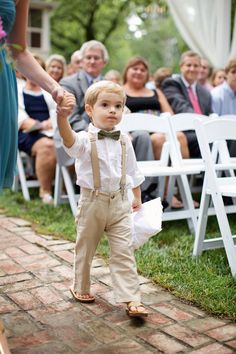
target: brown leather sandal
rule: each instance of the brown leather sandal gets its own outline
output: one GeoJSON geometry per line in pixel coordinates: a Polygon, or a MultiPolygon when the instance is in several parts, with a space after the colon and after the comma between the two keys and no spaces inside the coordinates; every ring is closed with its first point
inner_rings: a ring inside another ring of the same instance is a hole
{"type": "Polygon", "coordinates": [[[95,297],[93,295],[89,294],[80,294],[77,292],[75,292],[71,287],[70,290],[75,300],[82,303],[91,303],[95,301],[95,297]]]}
{"type": "Polygon", "coordinates": [[[148,312],[143,304],[139,302],[132,301],[128,303],[127,302],[127,307],[126,312],[128,316],[133,317],[146,317],[148,316],[148,312]],[[138,307],[140,307],[144,309],[144,311],[138,311],[138,307]],[[135,310],[131,310],[132,307],[134,307],[137,309],[135,310]]]}

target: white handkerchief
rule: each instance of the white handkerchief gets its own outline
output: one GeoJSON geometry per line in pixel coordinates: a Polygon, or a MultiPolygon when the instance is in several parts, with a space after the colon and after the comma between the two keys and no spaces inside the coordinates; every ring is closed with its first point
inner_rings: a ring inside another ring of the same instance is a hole
{"type": "Polygon", "coordinates": [[[140,210],[132,213],[131,221],[132,223],[132,242],[134,249],[141,247],[144,243],[148,241],[150,237],[154,236],[162,230],[162,221],[163,209],[160,198],[156,198],[143,204],[140,210]]]}

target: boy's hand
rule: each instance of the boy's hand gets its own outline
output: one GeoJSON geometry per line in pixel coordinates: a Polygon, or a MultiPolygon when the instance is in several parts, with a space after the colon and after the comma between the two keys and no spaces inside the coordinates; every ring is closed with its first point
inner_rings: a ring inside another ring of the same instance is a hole
{"type": "Polygon", "coordinates": [[[74,95],[66,91],[64,91],[64,95],[62,101],[57,106],[57,113],[60,119],[61,118],[67,118],[72,112],[76,102],[75,99],[74,95]]]}
{"type": "Polygon", "coordinates": [[[141,198],[134,198],[132,202],[133,213],[135,211],[141,210],[140,209],[142,205],[141,198]]]}

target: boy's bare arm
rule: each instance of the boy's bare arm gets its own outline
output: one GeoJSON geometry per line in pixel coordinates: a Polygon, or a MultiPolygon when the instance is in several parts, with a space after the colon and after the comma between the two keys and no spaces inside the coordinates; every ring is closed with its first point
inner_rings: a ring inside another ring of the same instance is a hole
{"type": "MultiPolygon", "coordinates": [[[[60,134],[63,140],[64,145],[69,148],[74,144],[75,139],[70,125],[68,121],[68,114],[66,110],[60,110],[57,110],[57,123],[60,134]]],[[[69,107],[74,99],[74,97],[69,97],[71,96],[67,95],[63,98],[63,103],[65,107],[69,107]]]]}
{"type": "Polygon", "coordinates": [[[142,203],[141,198],[141,190],[139,185],[138,187],[136,187],[132,189],[134,197],[132,203],[133,212],[134,211],[138,211],[141,207],[142,203]]]}
{"type": "Polygon", "coordinates": [[[66,119],[59,114],[57,116],[57,123],[60,134],[63,140],[63,144],[67,147],[70,148],[74,143],[75,139],[70,125],[67,119],[66,119]]]}

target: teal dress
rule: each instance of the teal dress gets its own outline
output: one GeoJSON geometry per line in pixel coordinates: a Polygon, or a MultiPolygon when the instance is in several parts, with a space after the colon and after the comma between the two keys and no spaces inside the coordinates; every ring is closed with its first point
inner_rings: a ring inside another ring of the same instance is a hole
{"type": "MultiPolygon", "coordinates": [[[[4,45],[4,41],[3,38],[0,42],[0,193],[3,188],[11,187],[12,185],[16,167],[17,147],[18,143],[17,138],[18,134],[17,115],[18,108],[17,95],[17,87],[15,73],[7,57],[4,45]]],[[[3,22],[3,29],[8,34],[11,30],[15,20],[15,0],[0,0],[0,15],[3,22]]]]}

